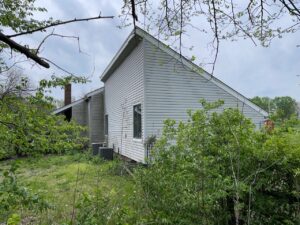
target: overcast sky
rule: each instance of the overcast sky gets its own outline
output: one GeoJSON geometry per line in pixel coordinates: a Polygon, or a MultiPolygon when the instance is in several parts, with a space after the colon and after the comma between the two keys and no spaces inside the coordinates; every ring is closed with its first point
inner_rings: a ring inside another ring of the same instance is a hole
{"type": "MultiPolygon", "coordinates": [[[[104,85],[99,78],[102,73],[127,37],[132,30],[132,27],[119,29],[120,20],[117,16],[120,12],[123,1],[101,0],[91,0],[87,1],[83,0],[50,0],[39,0],[38,3],[47,8],[48,12],[45,16],[57,19],[68,19],[92,16],[97,16],[101,10],[102,15],[112,15],[117,17],[115,19],[110,19],[78,23],[55,28],[55,33],[66,35],[79,36],[81,53],[79,53],[77,41],[73,39],[64,39],[57,37],[49,38],[43,48],[41,55],[51,60],[63,68],[76,74],[89,76],[91,82],[87,84],[73,85],[73,96],[77,99],[81,97],[86,93],[104,85]]],[[[300,32],[286,36],[282,39],[274,40],[270,48],[255,47],[250,40],[240,40],[236,42],[221,42],[220,51],[214,75],[230,86],[249,98],[256,96],[283,96],[288,95],[300,101],[300,75],[300,56],[300,48],[295,47],[300,44],[300,32]]],[[[202,35],[195,31],[191,31],[187,39],[188,43],[194,46],[193,51],[186,53],[197,57],[198,62],[208,61],[212,58],[211,51],[207,46],[209,38],[202,35]]],[[[34,83],[43,78],[48,78],[54,73],[57,75],[64,74],[53,67],[47,70],[27,63],[24,63],[19,66],[25,68],[24,73],[28,74],[34,83]]],[[[28,44],[33,47],[38,45],[45,35],[44,33],[39,33],[34,35],[23,36],[17,39],[23,44],[28,44]]],[[[62,99],[63,95],[62,90],[56,89],[51,93],[55,98],[62,99]]]]}

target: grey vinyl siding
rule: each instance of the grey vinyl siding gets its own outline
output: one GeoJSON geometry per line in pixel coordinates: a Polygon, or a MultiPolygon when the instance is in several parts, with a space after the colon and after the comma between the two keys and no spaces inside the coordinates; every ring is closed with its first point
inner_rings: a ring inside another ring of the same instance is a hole
{"type": "Polygon", "coordinates": [[[86,127],[87,129],[86,131],[81,134],[85,137],[87,137],[89,133],[88,120],[88,103],[85,101],[83,101],[77,104],[72,107],[72,120],[76,121],[79,124],[86,127]]]}
{"type": "Polygon", "coordinates": [[[143,142],[144,134],[143,130],[144,130],[144,80],[143,71],[144,67],[143,60],[143,42],[140,42],[116,69],[105,82],[105,112],[108,116],[108,145],[121,154],[136,161],[140,162],[144,161],[144,147],[143,142]],[[142,112],[142,139],[133,139],[133,106],[137,104],[141,104],[142,112]]]}
{"type": "Polygon", "coordinates": [[[72,119],[76,121],[79,124],[87,127],[87,132],[83,133],[83,135],[89,137],[90,143],[96,143],[103,142],[105,141],[104,128],[104,93],[102,92],[100,93],[94,94],[85,100],[73,106],[72,107],[72,119]]]}
{"type": "Polygon", "coordinates": [[[77,104],[72,107],[72,119],[76,121],[79,124],[83,126],[88,126],[88,112],[87,107],[88,105],[86,101],[84,101],[77,104]]]}
{"type": "Polygon", "coordinates": [[[90,142],[93,143],[105,142],[104,125],[104,96],[103,92],[91,96],[88,103],[89,104],[88,108],[89,114],[89,134],[90,142]]]}
{"type": "Polygon", "coordinates": [[[179,61],[162,51],[146,40],[144,40],[145,56],[145,104],[146,110],[145,117],[147,118],[145,126],[145,131],[148,136],[153,135],[160,135],[162,131],[163,121],[168,118],[178,121],[187,121],[187,109],[195,110],[201,108],[199,101],[200,98],[204,98],[208,101],[214,101],[221,99],[225,101],[224,107],[236,108],[237,107],[259,127],[264,120],[264,116],[248,105],[243,103],[235,97],[202,76],[192,71],[186,67],[179,61]]]}

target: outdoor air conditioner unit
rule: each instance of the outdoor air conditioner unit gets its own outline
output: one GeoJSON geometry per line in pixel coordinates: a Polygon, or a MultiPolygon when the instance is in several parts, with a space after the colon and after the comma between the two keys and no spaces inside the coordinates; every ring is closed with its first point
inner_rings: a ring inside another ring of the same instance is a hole
{"type": "Polygon", "coordinates": [[[113,160],[113,148],[110,148],[106,147],[106,143],[104,142],[102,143],[92,143],[92,153],[94,156],[98,155],[104,159],[109,160],[113,160]]]}
{"type": "Polygon", "coordinates": [[[100,157],[101,157],[106,160],[113,160],[113,148],[103,147],[99,147],[99,151],[100,157]]]}
{"type": "Polygon", "coordinates": [[[99,155],[99,148],[101,147],[105,147],[105,143],[92,143],[92,154],[95,155],[99,155]]]}

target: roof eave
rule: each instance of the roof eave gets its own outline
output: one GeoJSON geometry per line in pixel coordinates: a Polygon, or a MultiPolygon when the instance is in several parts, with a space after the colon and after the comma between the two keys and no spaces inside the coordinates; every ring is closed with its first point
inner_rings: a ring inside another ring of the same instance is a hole
{"type": "Polygon", "coordinates": [[[128,55],[137,45],[141,40],[139,36],[137,35],[136,34],[135,29],[134,29],[123,44],[104,71],[100,77],[101,82],[105,82],[115,70],[123,61],[128,55]]]}
{"type": "Polygon", "coordinates": [[[52,114],[57,114],[62,112],[80,103],[81,103],[87,99],[85,98],[81,98],[83,99],[80,99],[69,104],[61,107],[53,111],[52,114]]]}

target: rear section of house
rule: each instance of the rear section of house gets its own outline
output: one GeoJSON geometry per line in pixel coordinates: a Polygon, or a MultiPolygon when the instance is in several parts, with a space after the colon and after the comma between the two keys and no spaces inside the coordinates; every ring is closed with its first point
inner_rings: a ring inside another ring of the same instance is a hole
{"type": "Polygon", "coordinates": [[[68,121],[73,120],[79,124],[86,127],[88,130],[81,135],[88,137],[91,143],[101,143],[105,142],[104,125],[104,88],[100,88],[89,93],[84,96],[83,98],[66,105],[58,109],[57,109],[52,113],[56,114],[60,114],[64,115],[68,121]]]}

